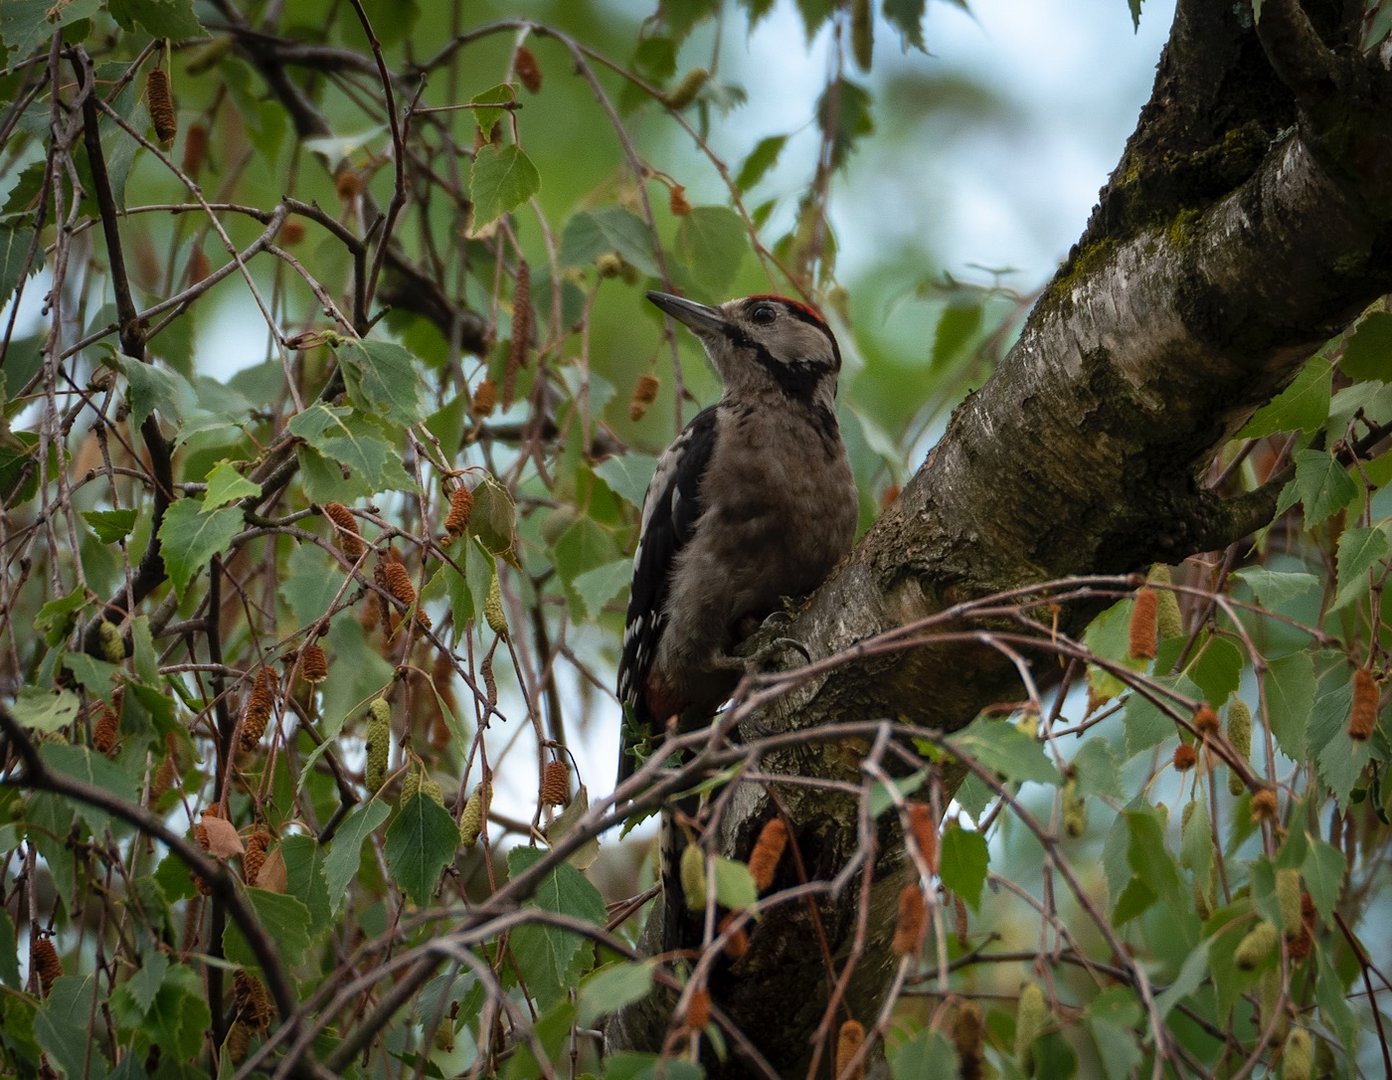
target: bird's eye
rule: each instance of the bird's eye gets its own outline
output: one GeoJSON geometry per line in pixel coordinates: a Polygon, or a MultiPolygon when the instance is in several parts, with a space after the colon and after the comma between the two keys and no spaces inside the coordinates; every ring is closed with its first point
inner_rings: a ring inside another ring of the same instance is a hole
{"type": "Polygon", "coordinates": [[[754,307],[751,313],[751,317],[754,322],[760,324],[770,324],[775,320],[776,314],[772,305],[766,304],[760,304],[754,307]]]}

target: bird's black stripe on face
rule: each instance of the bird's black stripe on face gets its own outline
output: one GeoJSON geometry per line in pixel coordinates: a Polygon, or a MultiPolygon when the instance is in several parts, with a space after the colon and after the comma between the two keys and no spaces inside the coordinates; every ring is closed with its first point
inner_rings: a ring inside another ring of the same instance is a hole
{"type": "Polygon", "coordinates": [[[763,344],[755,340],[739,327],[731,324],[726,326],[724,332],[737,347],[748,350],[756,362],[767,371],[774,381],[787,396],[800,400],[810,400],[820,383],[831,371],[827,365],[810,361],[781,361],[775,358],[763,344]]]}

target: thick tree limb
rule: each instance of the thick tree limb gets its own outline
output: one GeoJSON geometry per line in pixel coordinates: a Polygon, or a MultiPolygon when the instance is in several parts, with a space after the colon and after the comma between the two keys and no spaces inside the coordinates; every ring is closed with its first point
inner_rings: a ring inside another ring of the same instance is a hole
{"type": "MultiPolygon", "coordinates": [[[[989,382],[958,408],[944,437],[903,492],[796,623],[777,632],[805,643],[813,660],[834,656],[875,634],[990,592],[1074,574],[1125,572],[1227,545],[1270,516],[1274,490],[1227,502],[1200,487],[1198,475],[1244,420],[1290,382],[1307,356],[1392,286],[1392,102],[1381,62],[1351,54],[1358,18],[1336,3],[1267,2],[1274,23],[1259,36],[1226,5],[1181,1],[1150,104],[1079,245],[1043,295],[1015,346],[989,382]]],[[[1012,658],[965,639],[846,665],[767,706],[746,728],[792,732],[837,721],[897,718],[947,731],[965,726],[985,704],[1020,697],[1019,673],[1012,658]]],[[[784,1076],[804,1073],[826,990],[825,966],[812,948],[805,908],[770,911],[752,933],[750,954],[711,985],[715,997],[784,1076]]],[[[776,790],[812,875],[828,878],[862,852],[854,800],[790,783],[776,790]]],[[[902,842],[891,825],[878,831],[871,928],[846,994],[851,1015],[872,1020],[888,980],[893,903],[904,873],[902,842]]],[[[726,857],[743,858],[773,805],[764,785],[743,784],[730,800],[711,844],[726,857]]],[[[617,1017],[609,1030],[610,1047],[659,1048],[670,1021],[670,1002],[652,996],[617,1017]]],[[[811,748],[762,758],[762,771],[860,782],[856,754],[811,748]]],[[[853,889],[819,913],[838,964],[849,952],[858,896],[853,889]]],[[[1065,610],[1063,628],[1076,630],[1097,608],[1065,610]]]]}

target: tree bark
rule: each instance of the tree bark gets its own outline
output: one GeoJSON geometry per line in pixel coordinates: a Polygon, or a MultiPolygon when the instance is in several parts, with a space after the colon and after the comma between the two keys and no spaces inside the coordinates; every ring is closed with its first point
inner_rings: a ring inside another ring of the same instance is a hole
{"type": "MultiPolygon", "coordinates": [[[[987,384],[964,402],[910,484],[796,621],[777,633],[804,643],[813,661],[845,654],[867,638],[985,594],[1072,575],[1124,573],[1226,545],[1271,519],[1277,486],[1230,498],[1199,481],[1216,451],[1254,411],[1288,384],[1311,353],[1392,287],[1392,89],[1388,48],[1367,56],[1357,50],[1362,5],[1326,1],[1266,0],[1259,28],[1242,5],[1181,0],[1149,103],[1081,239],[1038,302],[1017,342],[987,384]]],[[[854,720],[897,718],[948,732],[964,726],[987,704],[1021,697],[1020,676],[1008,656],[971,641],[852,660],[771,702],[742,726],[746,739],[854,720]]],[[[829,991],[826,967],[807,903],[793,902],[769,911],[752,930],[745,958],[711,966],[712,996],[778,1075],[806,1074],[829,991]]],[[[776,813],[773,796],[788,818],[809,879],[827,881],[863,851],[856,799],[802,786],[745,782],[730,796],[706,845],[725,857],[745,859],[760,825],[776,813]]],[[[858,957],[844,997],[850,1014],[870,1027],[888,989],[895,901],[909,867],[892,813],[877,830],[865,941],[854,948],[862,895],[858,876],[818,904],[819,921],[837,970],[853,949],[858,957]]],[[[811,743],[759,757],[761,771],[863,783],[859,754],[828,743],[811,743]]],[[[618,1014],[607,1033],[610,1048],[659,1049],[672,1027],[672,999],[654,995],[618,1014]]],[[[748,1057],[705,1062],[711,1076],[752,1075],[748,1057]]],[[[1097,609],[1079,605],[1060,612],[1062,630],[1077,631],[1097,609]]],[[[662,940],[657,903],[645,932],[648,943],[662,940]]]]}

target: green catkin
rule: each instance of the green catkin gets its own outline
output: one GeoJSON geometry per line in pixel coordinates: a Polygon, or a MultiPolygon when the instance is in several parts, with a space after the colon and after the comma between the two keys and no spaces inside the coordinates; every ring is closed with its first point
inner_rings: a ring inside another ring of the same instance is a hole
{"type": "Polygon", "coordinates": [[[1071,838],[1078,838],[1086,832],[1087,820],[1087,811],[1085,798],[1079,793],[1077,778],[1070,778],[1065,784],[1063,791],[1063,819],[1065,834],[1071,838]]]}
{"type": "Polygon", "coordinates": [[[706,68],[696,67],[687,72],[679,84],[668,94],[662,97],[663,103],[672,110],[679,111],[692,104],[710,76],[706,68]]]}
{"type": "Polygon", "coordinates": [[[508,640],[508,626],[502,602],[499,578],[495,572],[492,576],[484,606],[485,619],[489,627],[504,640],[508,640]]]}
{"type": "Polygon", "coordinates": [[[851,10],[851,26],[852,52],[856,62],[862,71],[870,71],[873,54],[873,12],[870,0],[853,0],[851,10]]]}
{"type": "Polygon", "coordinates": [[[1164,586],[1172,585],[1172,577],[1169,567],[1156,563],[1148,576],[1148,580],[1153,584],[1160,587],[1156,589],[1158,596],[1156,623],[1158,639],[1164,640],[1181,636],[1184,632],[1182,618],[1177,595],[1170,589],[1164,586]]]}
{"type": "Polygon", "coordinates": [[[1247,971],[1255,970],[1270,955],[1277,943],[1279,936],[1275,926],[1270,922],[1262,921],[1249,931],[1239,943],[1234,953],[1234,961],[1238,968],[1247,971]]]}
{"type": "Polygon", "coordinates": [[[1035,1040],[1042,1031],[1046,1021],[1048,1012],[1047,1005],[1042,989],[1035,983],[1022,984],[1017,1011],[1014,1049],[1016,1059],[1026,1070],[1031,1056],[1031,1048],[1035,1040]]]}
{"type": "Polygon", "coordinates": [[[1301,898],[1301,874],[1297,868],[1282,868],[1275,871],[1275,889],[1283,930],[1288,937],[1298,934],[1302,927],[1301,898]]]}
{"type": "Polygon", "coordinates": [[[366,764],[365,781],[369,791],[374,792],[381,788],[386,778],[389,756],[391,732],[391,715],[390,706],[386,699],[379,697],[372,702],[369,711],[366,747],[366,764]]]}
{"type": "Polygon", "coordinates": [[[703,911],[706,906],[706,883],[704,854],[701,848],[694,844],[690,844],[683,850],[680,862],[680,880],[688,909],[694,912],[703,911]]]}
{"type": "MultiPolygon", "coordinates": [[[[1226,734],[1228,741],[1239,755],[1246,760],[1250,760],[1252,736],[1252,715],[1244,700],[1235,697],[1228,708],[1226,734]]],[[[1229,772],[1228,789],[1235,798],[1243,793],[1245,787],[1237,773],[1229,772]]]]}
{"type": "Polygon", "coordinates": [[[119,664],[125,659],[125,644],[120,631],[117,626],[104,618],[99,625],[99,633],[101,648],[104,658],[109,662],[119,664]]]}
{"type": "Polygon", "coordinates": [[[465,848],[473,848],[481,835],[484,815],[484,785],[480,784],[468,798],[460,820],[460,841],[465,848]]]}
{"type": "Polygon", "coordinates": [[[1304,1028],[1297,1027],[1291,1029],[1284,1044],[1280,1060],[1280,1080],[1311,1080],[1314,1067],[1314,1049],[1310,1033],[1304,1028]]]}

